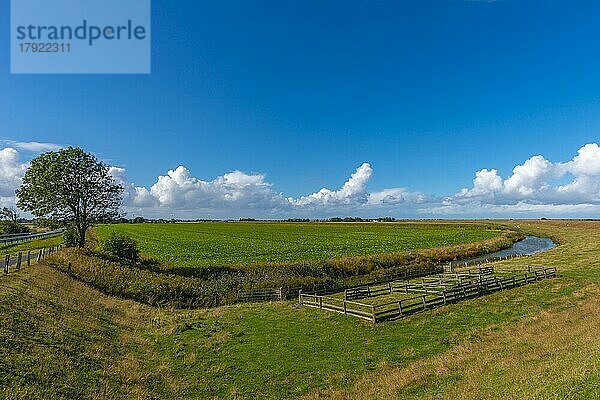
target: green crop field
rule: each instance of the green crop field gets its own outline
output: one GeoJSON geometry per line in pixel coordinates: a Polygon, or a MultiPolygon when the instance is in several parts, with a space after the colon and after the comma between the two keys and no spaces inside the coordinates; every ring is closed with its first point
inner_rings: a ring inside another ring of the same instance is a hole
{"type": "Polygon", "coordinates": [[[177,267],[223,266],[250,263],[304,261],[390,253],[469,243],[497,237],[502,232],[488,229],[483,225],[453,224],[409,223],[259,223],[247,222],[214,223],[159,224],[137,224],[104,225],[94,228],[101,239],[113,231],[125,233],[136,240],[144,254],[177,267]]]}

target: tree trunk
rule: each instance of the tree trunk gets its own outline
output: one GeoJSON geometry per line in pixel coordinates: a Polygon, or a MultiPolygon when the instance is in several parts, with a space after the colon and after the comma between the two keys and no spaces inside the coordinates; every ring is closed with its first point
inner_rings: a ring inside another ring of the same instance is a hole
{"type": "Polygon", "coordinates": [[[78,237],[77,238],[77,244],[79,248],[83,248],[85,246],[87,226],[85,225],[82,226],[78,225],[77,228],[78,237]]]}

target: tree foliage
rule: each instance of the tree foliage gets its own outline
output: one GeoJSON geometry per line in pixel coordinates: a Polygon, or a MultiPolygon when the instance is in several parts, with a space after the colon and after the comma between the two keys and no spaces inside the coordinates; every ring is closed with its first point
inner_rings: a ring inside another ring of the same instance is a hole
{"type": "Polygon", "coordinates": [[[2,207],[0,210],[0,219],[16,223],[18,222],[19,215],[17,210],[13,207],[2,207]]]}
{"type": "Polygon", "coordinates": [[[140,253],[137,242],[133,239],[121,233],[113,232],[102,244],[102,251],[107,254],[129,262],[137,262],[140,258],[140,253]]]}
{"type": "Polygon", "coordinates": [[[87,230],[93,223],[110,220],[119,216],[119,210],[122,203],[123,187],[116,183],[109,173],[109,168],[95,157],[79,148],[71,147],[57,151],[44,153],[32,160],[30,166],[26,172],[21,186],[17,191],[17,204],[20,209],[31,212],[37,217],[60,222],[65,225],[73,225],[77,236],[77,245],[82,248],[85,244],[87,230]]]}
{"type": "Polygon", "coordinates": [[[29,229],[25,226],[17,222],[11,221],[0,221],[0,234],[12,234],[25,233],[29,232],[29,229]]]}
{"type": "Polygon", "coordinates": [[[18,222],[19,218],[18,211],[13,207],[2,207],[0,210],[0,234],[10,234],[25,233],[29,231],[27,227],[23,225],[18,222]]]}
{"type": "Polygon", "coordinates": [[[75,230],[75,229],[71,228],[66,229],[64,233],[63,234],[63,243],[65,247],[74,247],[78,246],[78,236],[75,230]]]}

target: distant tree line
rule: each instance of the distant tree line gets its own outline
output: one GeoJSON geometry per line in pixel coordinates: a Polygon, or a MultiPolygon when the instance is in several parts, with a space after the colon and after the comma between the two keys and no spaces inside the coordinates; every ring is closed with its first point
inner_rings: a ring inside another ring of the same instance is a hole
{"type": "Polygon", "coordinates": [[[349,217],[341,218],[339,217],[334,217],[326,220],[326,222],[381,222],[395,222],[396,220],[397,219],[391,217],[375,218],[371,218],[349,217]]]}
{"type": "Polygon", "coordinates": [[[267,222],[298,223],[321,222],[396,222],[397,220],[392,217],[366,218],[356,217],[334,217],[326,219],[293,218],[281,220],[266,219],[244,218],[240,218],[236,220],[227,219],[223,220],[215,219],[164,219],[160,218],[156,219],[152,219],[141,217],[127,218],[122,217],[106,222],[108,223],[130,224],[153,223],[157,224],[164,223],[207,222],[267,222]]]}

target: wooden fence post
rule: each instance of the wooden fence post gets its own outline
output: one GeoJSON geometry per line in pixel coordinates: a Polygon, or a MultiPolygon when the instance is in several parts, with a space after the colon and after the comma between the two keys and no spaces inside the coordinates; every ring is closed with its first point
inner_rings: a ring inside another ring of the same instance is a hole
{"type": "Polygon", "coordinates": [[[299,302],[302,306],[303,303],[302,298],[302,289],[299,289],[299,302]]]}
{"type": "Polygon", "coordinates": [[[7,254],[5,257],[4,269],[4,273],[7,274],[9,273],[9,269],[10,255],[7,254]]]}
{"type": "Polygon", "coordinates": [[[27,266],[30,266],[31,264],[31,251],[28,251],[27,254],[27,266]]]}
{"type": "Polygon", "coordinates": [[[41,261],[42,255],[42,253],[43,249],[41,249],[38,251],[37,262],[41,261]]]}
{"type": "Polygon", "coordinates": [[[376,323],[376,321],[375,306],[373,305],[371,306],[372,318],[372,322],[375,323],[376,323]]]}
{"type": "Polygon", "coordinates": [[[17,257],[17,261],[16,266],[17,270],[20,270],[21,268],[22,258],[22,254],[23,253],[19,252],[17,257]]]}

